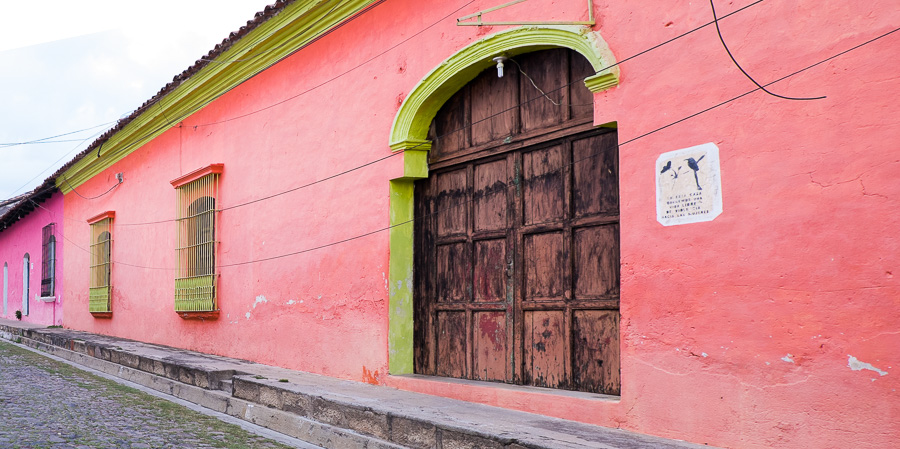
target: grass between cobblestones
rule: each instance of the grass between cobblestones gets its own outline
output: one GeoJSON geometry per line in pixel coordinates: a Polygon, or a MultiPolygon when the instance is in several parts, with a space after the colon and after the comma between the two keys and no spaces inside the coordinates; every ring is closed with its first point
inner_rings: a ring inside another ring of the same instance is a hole
{"type": "Polygon", "coordinates": [[[239,427],[132,388],[83,371],[0,340],[0,448],[38,448],[61,449],[114,448],[142,449],[171,448],[284,448],[289,447],[246,431],[239,427]]]}

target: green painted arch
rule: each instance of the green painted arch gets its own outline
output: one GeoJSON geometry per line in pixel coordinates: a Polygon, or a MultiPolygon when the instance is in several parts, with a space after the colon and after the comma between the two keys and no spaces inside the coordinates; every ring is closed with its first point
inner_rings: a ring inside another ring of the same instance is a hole
{"type": "Polygon", "coordinates": [[[598,74],[587,79],[585,83],[591,91],[596,92],[618,84],[618,67],[607,68],[616,63],[609,47],[599,34],[581,26],[530,26],[506,30],[484,38],[462,49],[437,66],[416,85],[405,99],[396,116],[391,130],[390,145],[393,150],[418,149],[428,146],[426,139],[429,125],[442,105],[455,93],[485,69],[493,65],[492,58],[501,54],[512,56],[539,50],[554,48],[569,48],[583,55],[590,63],[598,74]]]}

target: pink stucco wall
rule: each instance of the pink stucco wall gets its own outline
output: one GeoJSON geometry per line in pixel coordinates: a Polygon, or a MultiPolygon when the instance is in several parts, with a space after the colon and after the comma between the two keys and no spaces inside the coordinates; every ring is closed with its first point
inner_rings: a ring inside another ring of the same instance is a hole
{"type": "Polygon", "coordinates": [[[7,305],[5,314],[0,304],[0,316],[7,319],[15,319],[15,311],[23,311],[23,278],[24,256],[28,253],[30,262],[29,297],[29,314],[22,317],[22,322],[50,325],[60,325],[63,321],[63,306],[65,299],[63,276],[63,257],[64,251],[62,242],[64,233],[63,194],[56,192],[27,215],[5,230],[0,231],[0,269],[7,265],[7,305]],[[47,302],[38,299],[41,292],[42,260],[42,228],[51,223],[55,223],[55,237],[57,241],[55,301],[47,302]]]}
{"type": "MultiPolygon", "coordinates": [[[[828,95],[823,101],[791,102],[758,92],[620,148],[622,396],[617,401],[486,385],[471,386],[385,375],[388,362],[388,234],[384,232],[328,248],[264,262],[227,266],[311,248],[382,228],[388,224],[388,180],[400,174],[400,158],[393,158],[326,182],[220,214],[220,319],[212,322],[184,321],[173,312],[175,224],[132,225],[174,218],[176,193],[168,181],[210,163],[225,163],[220,204],[227,207],[314,181],[389,154],[388,135],[401,101],[421,78],[453,53],[481,37],[504,28],[456,27],[454,18],[492,6],[495,2],[427,2],[389,0],[225,95],[77,189],[87,197],[105,192],[123,171],[126,183],[95,201],[66,194],[66,326],[231,356],[349,379],[362,380],[718,446],[749,448],[788,447],[890,447],[900,439],[900,351],[900,290],[894,275],[900,262],[898,157],[900,65],[894,56],[900,35],[891,36],[770,87],[773,91],[792,96],[828,95]],[[708,142],[720,147],[724,213],[712,222],[663,228],[655,219],[655,159],[661,153],[708,142]],[[87,310],[88,239],[87,217],[114,209],[113,319],[94,319],[87,310]],[[358,69],[293,100],[241,119],[209,126],[204,125],[251,112],[293,96],[373,58],[358,69]],[[383,51],[445,17],[449,17],[393,50],[383,51]]],[[[682,39],[621,65],[621,85],[595,96],[595,123],[617,122],[621,143],[754,88],[732,64],[711,26],[682,39]]],[[[774,80],[893,29],[900,20],[895,2],[763,2],[722,22],[724,36],[745,68],[762,82],[774,80]]],[[[702,2],[596,2],[597,30],[620,60],[711,20],[709,5],[702,2]]],[[[530,0],[525,20],[571,20],[584,12],[582,0],[530,0]]],[[[750,2],[720,2],[720,16],[750,2]]]]}

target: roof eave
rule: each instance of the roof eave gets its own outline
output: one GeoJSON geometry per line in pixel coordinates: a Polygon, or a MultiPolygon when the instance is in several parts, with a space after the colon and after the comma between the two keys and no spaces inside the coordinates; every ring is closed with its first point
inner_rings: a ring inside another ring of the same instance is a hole
{"type": "Polygon", "coordinates": [[[127,118],[119,121],[115,127],[105,133],[51,177],[59,189],[65,194],[71,191],[199,110],[217,98],[300,49],[307,44],[370,5],[384,0],[350,0],[333,7],[326,7],[332,0],[309,0],[305,1],[281,1],[259,13],[247,26],[232,34],[204,58],[198,61],[127,118]]]}

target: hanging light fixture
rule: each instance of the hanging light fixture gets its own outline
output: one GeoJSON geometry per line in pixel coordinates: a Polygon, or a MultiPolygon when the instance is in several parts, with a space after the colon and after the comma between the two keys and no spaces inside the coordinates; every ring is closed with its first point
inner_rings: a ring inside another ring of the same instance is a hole
{"type": "Polygon", "coordinates": [[[493,60],[497,65],[496,66],[498,74],[498,78],[502,78],[504,75],[504,62],[508,60],[509,59],[505,56],[500,56],[494,57],[493,60]]]}

